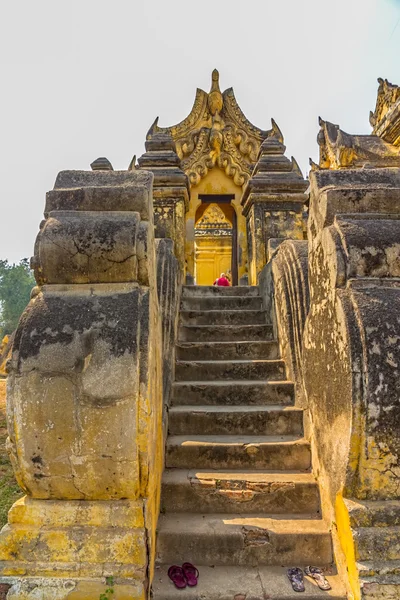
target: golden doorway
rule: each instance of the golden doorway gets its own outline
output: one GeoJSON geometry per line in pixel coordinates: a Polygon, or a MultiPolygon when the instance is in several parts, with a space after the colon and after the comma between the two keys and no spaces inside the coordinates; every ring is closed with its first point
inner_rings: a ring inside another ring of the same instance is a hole
{"type": "Polygon", "coordinates": [[[211,285],[223,273],[227,274],[231,281],[232,285],[237,285],[237,254],[236,249],[237,243],[236,220],[236,214],[231,202],[231,197],[215,197],[205,195],[200,198],[202,202],[197,209],[195,219],[195,284],[200,285],[211,285]]]}

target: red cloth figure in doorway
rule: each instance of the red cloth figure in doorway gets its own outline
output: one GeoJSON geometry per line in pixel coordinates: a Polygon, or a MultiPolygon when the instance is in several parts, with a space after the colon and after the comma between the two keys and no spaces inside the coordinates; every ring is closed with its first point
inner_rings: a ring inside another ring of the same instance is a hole
{"type": "Polygon", "coordinates": [[[220,286],[229,286],[231,285],[225,274],[226,273],[222,273],[219,278],[217,278],[213,284],[215,287],[215,285],[220,286]]]}

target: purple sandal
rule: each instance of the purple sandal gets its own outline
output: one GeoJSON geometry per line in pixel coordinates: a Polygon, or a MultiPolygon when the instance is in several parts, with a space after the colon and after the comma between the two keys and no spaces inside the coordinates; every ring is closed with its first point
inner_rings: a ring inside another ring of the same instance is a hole
{"type": "Polygon", "coordinates": [[[198,582],[199,572],[197,568],[193,565],[191,563],[185,562],[182,566],[183,571],[185,578],[186,576],[187,585],[191,587],[192,587],[196,586],[198,582]]]}
{"type": "Polygon", "coordinates": [[[186,587],[187,583],[182,567],[176,565],[172,565],[168,570],[168,576],[174,584],[178,589],[183,589],[186,587]]]}
{"type": "Polygon", "coordinates": [[[287,575],[292,586],[292,589],[296,592],[304,592],[305,590],[303,573],[301,569],[297,567],[293,568],[287,569],[287,575]]]}

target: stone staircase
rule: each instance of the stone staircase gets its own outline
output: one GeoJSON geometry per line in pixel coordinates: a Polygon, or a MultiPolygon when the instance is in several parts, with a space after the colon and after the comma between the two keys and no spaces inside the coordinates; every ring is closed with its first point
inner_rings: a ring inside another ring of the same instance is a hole
{"type": "Polygon", "coordinates": [[[312,564],[326,567],[333,591],[323,593],[312,581],[306,580],[306,592],[300,595],[305,600],[327,597],[343,600],[346,595],[333,566],[331,533],[321,517],[318,485],[311,471],[311,454],[309,442],[303,437],[303,413],[294,404],[294,386],[285,377],[285,364],[279,357],[279,348],[267,319],[257,287],[204,287],[188,286],[183,289],[174,387],[169,415],[169,434],[166,451],[166,466],[162,487],[162,507],[158,526],[157,563],[153,586],[154,600],[196,599],[213,600],[290,600],[300,596],[292,591],[286,576],[286,567],[312,564]],[[194,563],[200,570],[199,586],[178,591],[167,577],[168,566],[186,561],[194,563]]]}

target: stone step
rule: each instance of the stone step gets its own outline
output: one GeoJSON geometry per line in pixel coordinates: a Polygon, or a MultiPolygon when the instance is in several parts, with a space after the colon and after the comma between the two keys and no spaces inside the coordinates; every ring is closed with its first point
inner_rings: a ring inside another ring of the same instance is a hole
{"type": "Polygon", "coordinates": [[[400,527],[390,526],[392,527],[361,527],[355,530],[353,534],[356,548],[356,559],[359,561],[391,561],[400,559],[400,527]]]}
{"type": "Polygon", "coordinates": [[[238,381],[207,381],[177,382],[173,383],[172,389],[171,406],[198,405],[215,405],[238,406],[243,404],[256,406],[275,405],[289,405],[293,404],[294,398],[294,383],[286,381],[249,381],[242,380],[238,381]]]}
{"type": "Polygon", "coordinates": [[[175,377],[176,381],[188,381],[237,380],[266,380],[270,379],[277,380],[281,380],[285,379],[285,363],[281,360],[250,360],[226,361],[223,360],[219,361],[177,361],[175,367],[175,377]]]}
{"type": "Polygon", "coordinates": [[[204,325],[200,326],[186,325],[179,326],[178,337],[179,341],[190,342],[207,342],[260,341],[271,340],[273,337],[273,330],[272,325],[268,324],[262,325],[204,325]]]}
{"type": "Polygon", "coordinates": [[[262,515],[251,515],[219,514],[195,515],[188,513],[177,513],[160,516],[158,527],[157,558],[160,564],[181,564],[186,561],[196,565],[204,563],[217,566],[298,565],[316,564],[329,565],[332,561],[331,535],[323,520],[307,520],[297,519],[295,515],[286,515],[269,519],[262,515]]]}
{"type": "Polygon", "coordinates": [[[358,562],[357,566],[360,577],[388,576],[395,575],[400,577],[400,560],[394,560],[392,561],[366,561],[358,562]]]}
{"type": "Polygon", "coordinates": [[[265,325],[267,322],[267,315],[265,311],[259,310],[251,310],[242,309],[238,310],[216,310],[194,311],[180,311],[180,325],[187,325],[196,326],[207,325],[207,326],[214,325],[265,325]]]}
{"type": "Polygon", "coordinates": [[[259,296],[260,294],[258,286],[233,286],[229,287],[215,286],[200,286],[191,285],[182,287],[182,298],[193,297],[222,296],[259,296]]]}
{"type": "Polygon", "coordinates": [[[261,296],[233,296],[213,295],[211,296],[204,296],[182,297],[181,302],[180,309],[193,311],[216,310],[222,311],[227,310],[243,309],[252,310],[262,310],[262,300],[261,296]]]}
{"type": "Polygon", "coordinates": [[[346,505],[349,511],[351,526],[355,528],[362,527],[377,527],[400,526],[400,501],[393,500],[383,501],[360,501],[346,500],[346,505]]]}
{"type": "Polygon", "coordinates": [[[313,516],[318,519],[320,509],[319,488],[313,475],[309,473],[292,472],[288,473],[265,471],[215,471],[168,469],[163,473],[162,490],[162,512],[225,513],[251,514],[255,513],[266,514],[300,514],[313,516]]]}
{"type": "Polygon", "coordinates": [[[192,588],[188,587],[178,591],[168,577],[169,564],[156,566],[152,589],[153,600],[176,600],[178,596],[182,600],[300,600],[319,600],[323,599],[334,600],[346,600],[345,588],[335,570],[330,567],[325,567],[324,572],[332,588],[329,592],[320,590],[310,578],[304,577],[305,591],[300,595],[293,591],[287,576],[287,569],[279,566],[271,567],[205,566],[198,564],[199,574],[198,586],[192,588]]]}
{"type": "Polygon", "coordinates": [[[311,455],[309,443],[303,438],[292,436],[190,436],[169,436],[167,440],[166,455],[166,467],[171,468],[231,469],[274,470],[291,470],[308,471],[311,466],[311,455]]]}
{"type": "Polygon", "coordinates": [[[362,600],[399,600],[400,596],[400,575],[379,575],[381,576],[365,577],[360,578],[360,587],[362,591],[362,600]]]}
{"type": "Polygon", "coordinates": [[[176,435],[206,434],[219,435],[303,435],[303,411],[296,407],[285,407],[273,405],[267,406],[232,406],[220,405],[214,406],[188,405],[169,408],[169,435],[176,435]]]}
{"type": "Polygon", "coordinates": [[[239,341],[237,342],[180,342],[176,348],[176,356],[178,360],[227,360],[250,359],[275,359],[279,358],[279,344],[275,341],[239,341]]]}

